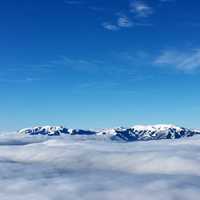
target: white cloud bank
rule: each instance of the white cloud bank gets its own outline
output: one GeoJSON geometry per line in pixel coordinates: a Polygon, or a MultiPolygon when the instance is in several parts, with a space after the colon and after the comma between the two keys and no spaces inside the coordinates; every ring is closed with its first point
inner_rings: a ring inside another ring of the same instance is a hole
{"type": "Polygon", "coordinates": [[[3,200],[66,200],[124,200],[128,199],[141,200],[198,200],[200,195],[200,172],[199,168],[200,164],[200,137],[196,137],[178,140],[167,140],[146,142],[124,143],[119,143],[107,141],[97,141],[93,139],[90,140],[73,137],[57,138],[34,137],[5,135],[0,137],[0,199],[3,200]]]}

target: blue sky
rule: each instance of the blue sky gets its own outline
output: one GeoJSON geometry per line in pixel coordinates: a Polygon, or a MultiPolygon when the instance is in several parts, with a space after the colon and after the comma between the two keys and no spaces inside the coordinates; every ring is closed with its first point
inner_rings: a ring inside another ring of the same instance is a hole
{"type": "Polygon", "coordinates": [[[0,89],[1,93],[0,104],[0,130],[12,130],[29,126],[50,124],[55,125],[64,125],[68,127],[90,128],[108,127],[124,125],[166,123],[171,123],[191,127],[199,127],[200,101],[199,87],[200,83],[200,2],[195,0],[129,0],[84,0],[54,0],[50,1],[42,0],[9,0],[0,2],[0,89]]]}

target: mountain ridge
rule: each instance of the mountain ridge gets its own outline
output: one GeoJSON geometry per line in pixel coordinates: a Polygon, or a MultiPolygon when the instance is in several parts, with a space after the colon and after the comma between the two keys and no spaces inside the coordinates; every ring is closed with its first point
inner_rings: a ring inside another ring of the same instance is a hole
{"type": "Polygon", "coordinates": [[[63,126],[41,126],[30,128],[20,129],[22,130],[18,131],[19,134],[32,135],[41,135],[54,136],[69,135],[73,136],[74,135],[97,136],[105,138],[108,138],[112,140],[119,140],[128,142],[137,141],[159,140],[160,139],[178,139],[184,137],[191,137],[195,135],[200,135],[200,130],[191,129],[167,124],[158,124],[156,125],[137,125],[127,128],[122,127],[116,128],[101,129],[97,130],[87,129],[89,130],[81,129],[70,129],[66,128],[63,126]]]}

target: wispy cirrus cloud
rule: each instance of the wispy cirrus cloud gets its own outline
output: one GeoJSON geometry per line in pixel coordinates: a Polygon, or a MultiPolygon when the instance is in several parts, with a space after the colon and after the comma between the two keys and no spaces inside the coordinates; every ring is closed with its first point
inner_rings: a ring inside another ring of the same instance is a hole
{"type": "Polygon", "coordinates": [[[176,69],[181,70],[187,72],[191,72],[200,69],[200,49],[195,49],[197,50],[184,51],[170,50],[166,50],[161,53],[154,61],[154,64],[158,65],[163,66],[175,67],[176,69]]]}
{"type": "Polygon", "coordinates": [[[151,24],[146,20],[140,20],[146,18],[153,14],[154,12],[153,8],[147,3],[144,1],[134,0],[136,1],[131,1],[128,7],[129,7],[127,11],[120,12],[122,11],[116,12],[118,13],[113,15],[116,17],[117,15],[117,18],[114,23],[107,22],[106,24],[113,25],[111,26],[102,26],[106,29],[112,31],[120,30],[124,28],[129,28],[139,26],[145,26],[151,24]]]}
{"type": "Polygon", "coordinates": [[[124,28],[130,28],[136,26],[145,26],[150,23],[148,23],[144,21],[142,22],[137,19],[136,21],[135,18],[136,17],[146,17],[151,14],[153,14],[153,9],[146,3],[142,1],[137,1],[131,2],[128,9],[123,11],[114,9],[112,11],[108,12],[108,9],[105,8],[100,6],[95,5],[95,6],[91,4],[79,1],[80,0],[65,0],[64,2],[69,5],[74,5],[74,6],[78,5],[82,5],[84,9],[85,8],[91,10],[95,12],[104,12],[106,9],[107,13],[110,13],[113,19],[111,20],[104,20],[103,24],[102,22],[101,24],[103,28],[109,31],[116,31],[120,30],[124,28]],[[135,16],[133,14],[134,12],[135,16]]]}
{"type": "MultiPolygon", "coordinates": [[[[130,28],[140,26],[152,26],[152,22],[149,22],[150,17],[157,12],[156,7],[157,6],[151,6],[150,1],[144,0],[129,0],[129,4],[125,3],[123,8],[115,8],[114,5],[112,9],[110,8],[102,7],[102,5],[100,5],[93,3],[85,2],[78,0],[65,0],[64,2],[69,5],[79,6],[81,4],[82,8],[90,10],[94,12],[105,12],[104,15],[103,23],[101,20],[101,26],[105,29],[109,31],[116,31],[121,30],[125,28],[130,28]],[[106,19],[105,14],[110,15],[108,20],[106,19]]],[[[160,3],[174,2],[177,0],[157,0],[157,3],[161,2],[160,3]]]]}
{"type": "Polygon", "coordinates": [[[140,66],[139,71],[142,72],[145,67],[143,69],[142,66],[156,67],[160,67],[160,70],[168,69],[177,70],[182,73],[191,74],[200,72],[200,48],[195,48],[197,49],[192,49],[180,50],[176,49],[172,49],[162,50],[155,54],[150,51],[137,51],[133,53],[129,52],[124,52],[118,53],[117,52],[116,57],[122,61],[123,61],[123,64],[135,66],[140,66]]]}
{"type": "Polygon", "coordinates": [[[132,20],[127,16],[123,14],[117,14],[117,18],[118,17],[115,23],[106,22],[101,25],[106,29],[111,31],[115,31],[119,30],[123,28],[129,28],[133,26],[134,26],[134,24],[132,20]]]}
{"type": "Polygon", "coordinates": [[[124,28],[132,27],[134,25],[131,19],[126,16],[127,15],[123,15],[119,17],[117,23],[118,26],[124,28]]]}
{"type": "Polygon", "coordinates": [[[147,17],[153,14],[153,12],[154,12],[152,7],[147,4],[146,2],[138,0],[131,2],[130,5],[130,12],[134,13],[137,17],[147,17]]]}

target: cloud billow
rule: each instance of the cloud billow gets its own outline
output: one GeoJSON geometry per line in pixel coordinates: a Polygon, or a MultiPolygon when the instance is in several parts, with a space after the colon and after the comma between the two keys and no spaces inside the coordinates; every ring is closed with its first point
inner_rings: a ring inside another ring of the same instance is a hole
{"type": "Polygon", "coordinates": [[[65,138],[31,137],[27,138],[23,136],[16,136],[11,135],[5,135],[0,137],[0,141],[4,141],[3,146],[0,144],[0,184],[1,190],[0,195],[0,199],[14,200],[53,200],[57,199],[62,200],[68,199],[69,200],[94,200],[92,199],[118,200],[127,199],[133,196],[135,199],[164,200],[175,199],[198,200],[200,194],[199,187],[199,175],[200,177],[198,153],[200,150],[200,138],[196,137],[172,141],[157,141],[130,143],[132,144],[105,141],[65,138]],[[13,136],[15,140],[13,143],[13,136]]]}

